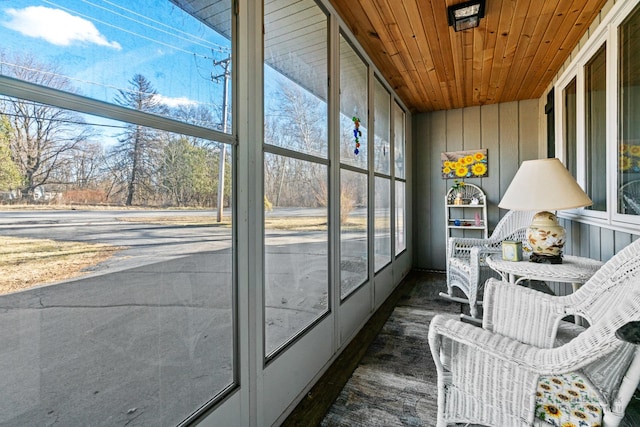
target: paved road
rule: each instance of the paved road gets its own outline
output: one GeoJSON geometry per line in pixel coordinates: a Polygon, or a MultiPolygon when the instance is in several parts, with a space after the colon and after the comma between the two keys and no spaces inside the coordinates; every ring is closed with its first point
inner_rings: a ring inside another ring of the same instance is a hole
{"type": "Polygon", "coordinates": [[[164,262],[0,297],[0,422],[5,426],[175,425],[216,392],[232,381],[232,334],[230,251],[221,251],[188,256],[164,262]]]}
{"type": "MultiPolygon", "coordinates": [[[[175,425],[232,381],[232,277],[231,228],[218,226],[179,226],[124,222],[125,217],[184,216],[184,212],[150,211],[12,211],[0,213],[0,235],[107,243],[128,247],[81,279],[41,287],[0,297],[0,426],[175,425]]],[[[212,212],[189,212],[189,215],[216,215],[212,212]]]]}
{"type": "MultiPolygon", "coordinates": [[[[0,297],[0,426],[149,426],[173,426],[184,419],[233,381],[233,337],[231,228],[219,226],[176,226],[122,221],[128,217],[185,216],[185,211],[60,211],[0,212],[0,245],[3,235],[115,244],[127,247],[110,260],[97,266],[91,273],[75,280],[35,288],[0,297]]],[[[268,349],[273,349],[328,308],[327,291],[328,248],[325,238],[309,239],[309,234],[274,232],[268,251],[271,262],[265,291],[268,349]]],[[[268,215],[309,215],[305,210],[279,210],[268,215]]],[[[187,215],[216,215],[207,211],[191,212],[187,215]]]]}

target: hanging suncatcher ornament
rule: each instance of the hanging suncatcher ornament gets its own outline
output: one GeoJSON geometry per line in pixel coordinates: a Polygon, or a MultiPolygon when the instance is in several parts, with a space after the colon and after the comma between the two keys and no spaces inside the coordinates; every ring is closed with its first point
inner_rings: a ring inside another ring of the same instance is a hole
{"type": "Polygon", "coordinates": [[[357,116],[353,116],[352,120],[354,123],[354,129],[353,133],[355,141],[355,145],[354,154],[357,155],[359,154],[359,148],[360,146],[359,139],[362,135],[362,133],[359,129],[360,125],[360,120],[357,116]]]}

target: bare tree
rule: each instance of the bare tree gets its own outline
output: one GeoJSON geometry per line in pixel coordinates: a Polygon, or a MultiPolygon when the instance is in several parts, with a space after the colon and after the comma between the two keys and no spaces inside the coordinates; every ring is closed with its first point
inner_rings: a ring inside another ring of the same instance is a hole
{"type": "MultiPolygon", "coordinates": [[[[130,124],[118,140],[118,144],[114,146],[110,153],[114,160],[113,167],[120,171],[119,175],[126,179],[125,188],[126,193],[125,204],[130,207],[135,200],[143,201],[149,198],[156,190],[154,183],[154,173],[157,169],[161,147],[160,131],[135,124],[130,124]]],[[[160,114],[167,114],[167,107],[161,103],[156,91],[148,80],[140,74],[135,74],[130,82],[129,90],[120,90],[115,99],[115,103],[134,109],[146,112],[160,114]]]]}
{"type": "Polygon", "coordinates": [[[93,186],[99,179],[100,165],[104,158],[102,145],[98,143],[86,143],[82,150],[74,157],[69,169],[71,172],[71,181],[76,187],[83,188],[87,188],[93,186]]]}
{"type": "MultiPolygon", "coordinates": [[[[90,132],[84,125],[84,121],[80,115],[71,111],[53,107],[17,98],[3,97],[0,101],[0,113],[10,121],[10,148],[13,162],[17,165],[23,177],[22,193],[24,198],[31,198],[36,188],[43,185],[52,183],[50,179],[64,168],[64,159],[80,149],[81,144],[89,138],[90,132]]],[[[37,62],[32,56],[21,56],[17,55],[11,61],[3,57],[3,65],[2,73],[19,79],[70,92],[75,92],[68,78],[61,74],[56,66],[37,62]]]]}
{"type": "Polygon", "coordinates": [[[62,168],[51,177],[51,182],[60,184],[60,188],[79,190],[93,188],[97,186],[102,177],[100,176],[101,166],[104,161],[103,147],[100,143],[85,141],[78,145],[77,149],[69,153],[61,161],[62,168]]]}
{"type": "MultiPolygon", "coordinates": [[[[210,109],[206,106],[202,105],[194,105],[191,104],[187,105],[181,105],[171,110],[171,117],[184,122],[200,126],[212,128],[218,128],[214,124],[214,119],[210,109]]],[[[199,138],[192,137],[194,141],[199,138]]],[[[195,141],[192,145],[198,145],[195,141]]],[[[198,142],[203,143],[203,139],[198,142]]]]}
{"type": "MultiPolygon", "coordinates": [[[[326,122],[326,104],[310,93],[296,85],[281,83],[274,102],[265,119],[265,143],[313,155],[326,156],[327,149],[326,122]]],[[[317,206],[320,198],[316,196],[326,184],[326,169],[307,162],[275,155],[265,156],[265,194],[268,200],[276,206],[317,206]]]]}

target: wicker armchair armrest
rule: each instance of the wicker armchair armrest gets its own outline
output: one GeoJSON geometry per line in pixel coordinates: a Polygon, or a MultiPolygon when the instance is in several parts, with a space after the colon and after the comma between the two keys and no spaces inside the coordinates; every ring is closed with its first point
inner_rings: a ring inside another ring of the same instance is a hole
{"type": "Polygon", "coordinates": [[[483,304],[483,328],[514,339],[543,348],[549,348],[553,346],[560,320],[567,315],[575,313],[569,301],[570,298],[550,295],[532,289],[519,286],[495,279],[489,279],[485,285],[483,304]]]}
{"type": "Polygon", "coordinates": [[[467,257],[472,249],[477,248],[478,252],[484,254],[498,253],[501,251],[500,246],[490,239],[472,238],[450,237],[448,247],[448,258],[451,258],[459,256],[467,257]]]}
{"type": "Polygon", "coordinates": [[[474,257],[474,251],[477,259],[481,260],[483,265],[487,265],[486,264],[485,260],[488,255],[501,253],[501,247],[483,246],[476,247],[469,249],[474,257]]]}
{"type": "Polygon", "coordinates": [[[496,242],[490,238],[477,238],[455,237],[449,237],[448,241],[449,255],[452,255],[456,252],[462,250],[469,250],[474,247],[489,247],[492,245],[496,246],[496,242]]]}

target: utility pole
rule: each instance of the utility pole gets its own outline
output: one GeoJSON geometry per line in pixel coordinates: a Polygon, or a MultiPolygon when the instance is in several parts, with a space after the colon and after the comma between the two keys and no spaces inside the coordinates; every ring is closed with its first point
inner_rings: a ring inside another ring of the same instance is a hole
{"type": "MultiPolygon", "coordinates": [[[[227,129],[227,121],[228,115],[227,111],[228,99],[228,84],[230,77],[230,70],[231,58],[230,56],[225,59],[213,62],[214,67],[224,65],[224,70],[223,74],[216,76],[212,75],[211,79],[217,81],[220,77],[224,77],[222,115],[222,132],[226,133],[227,129]]],[[[226,151],[226,144],[220,142],[219,171],[219,177],[217,201],[217,222],[221,222],[223,215],[224,189],[225,189],[224,179],[225,175],[226,151]]]]}

